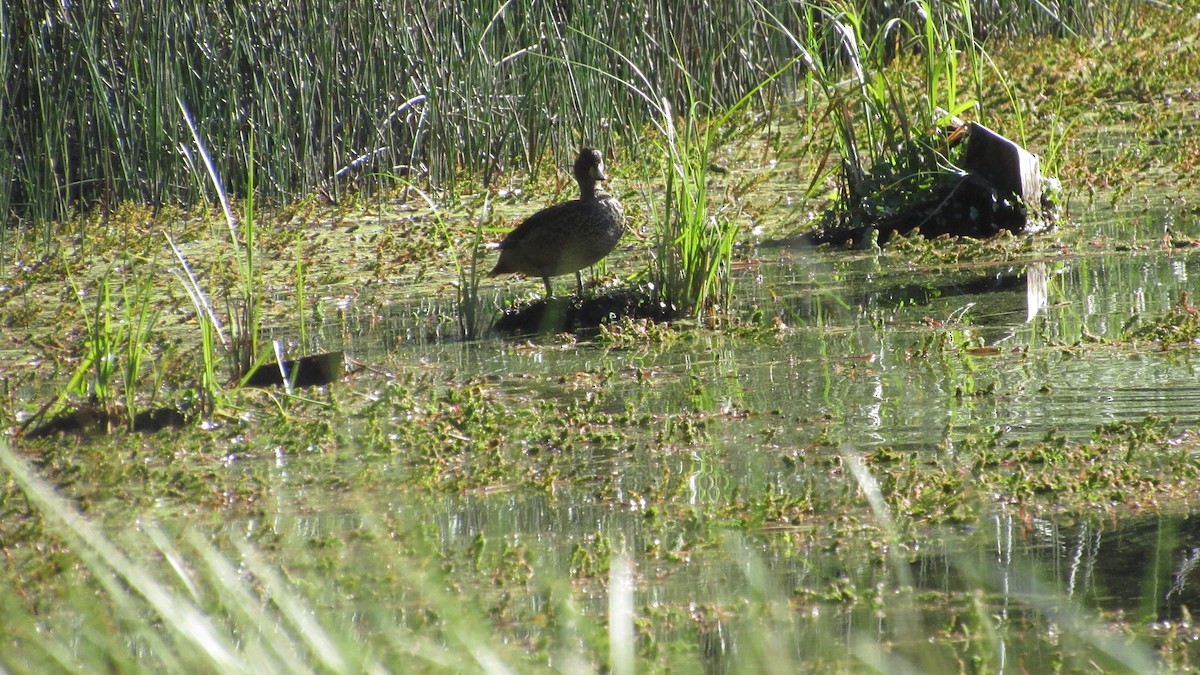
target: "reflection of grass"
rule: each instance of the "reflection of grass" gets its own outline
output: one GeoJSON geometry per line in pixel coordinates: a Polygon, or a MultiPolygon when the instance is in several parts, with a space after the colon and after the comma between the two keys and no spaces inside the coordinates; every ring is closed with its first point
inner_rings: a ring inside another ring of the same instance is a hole
{"type": "Polygon", "coordinates": [[[1166,346],[1170,345],[1195,343],[1200,340],[1200,310],[1191,303],[1189,295],[1185,290],[1177,302],[1160,316],[1142,325],[1138,325],[1140,317],[1134,316],[1122,330],[1122,339],[1131,340],[1151,340],[1166,346]]]}

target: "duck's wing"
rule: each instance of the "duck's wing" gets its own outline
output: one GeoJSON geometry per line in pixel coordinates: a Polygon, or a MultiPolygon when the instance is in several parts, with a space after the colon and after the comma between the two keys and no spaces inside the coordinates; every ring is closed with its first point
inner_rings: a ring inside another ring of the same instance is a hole
{"type": "Polygon", "coordinates": [[[528,217],[508,234],[499,245],[500,250],[520,247],[525,243],[535,243],[543,239],[556,239],[573,229],[572,222],[578,215],[580,204],[579,199],[548,206],[528,217]]]}

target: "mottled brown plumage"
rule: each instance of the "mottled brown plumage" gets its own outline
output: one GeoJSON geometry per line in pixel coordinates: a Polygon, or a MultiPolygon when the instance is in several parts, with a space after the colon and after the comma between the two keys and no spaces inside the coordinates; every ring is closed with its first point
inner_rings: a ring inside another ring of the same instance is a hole
{"type": "Polygon", "coordinates": [[[580,293],[582,286],[581,270],[601,260],[614,249],[625,229],[625,219],[619,200],[598,188],[597,181],[606,181],[601,153],[595,149],[583,148],[574,163],[574,176],[580,187],[580,198],[550,206],[532,215],[513,230],[499,245],[501,252],[499,260],[489,276],[511,273],[542,277],[548,298],[552,294],[550,277],[575,272],[580,293]]]}

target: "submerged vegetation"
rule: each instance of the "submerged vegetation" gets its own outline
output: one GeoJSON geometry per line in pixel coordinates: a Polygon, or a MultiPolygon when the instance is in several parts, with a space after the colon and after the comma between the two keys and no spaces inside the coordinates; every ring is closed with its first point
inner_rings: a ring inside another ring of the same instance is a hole
{"type": "Polygon", "coordinates": [[[703,667],[712,672],[842,669],[957,671],[1185,670],[1200,660],[1191,619],[1200,417],[1186,404],[1200,317],[1185,283],[1196,275],[1196,14],[1144,3],[985,3],[623,3],[608,14],[552,3],[430,3],[282,12],[279,8],[6,5],[0,12],[7,89],[0,105],[0,206],[9,217],[0,235],[0,438],[1,668],[15,672],[107,668],[120,671],[659,670],[703,667]],[[499,308],[538,284],[482,281],[491,260],[481,244],[573,188],[566,173],[546,171],[586,143],[606,147],[633,230],[576,302],[603,298],[595,330],[499,341],[488,330],[499,308]],[[984,119],[1040,154],[1043,168],[1063,175],[1069,205],[1059,232],[968,241],[907,235],[820,249],[770,246],[833,221],[874,218],[923,193],[958,160],[940,131],[950,118],[984,119]],[[346,351],[352,374],[329,387],[249,387],[254,368],[299,355],[346,351]],[[654,320],[617,310],[652,307],[654,320]]]}

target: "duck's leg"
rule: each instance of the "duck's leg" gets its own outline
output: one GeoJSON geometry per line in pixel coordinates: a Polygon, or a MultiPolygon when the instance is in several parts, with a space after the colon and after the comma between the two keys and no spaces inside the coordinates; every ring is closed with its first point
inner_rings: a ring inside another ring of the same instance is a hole
{"type": "Polygon", "coordinates": [[[552,289],[550,279],[548,275],[543,276],[543,281],[545,286],[546,292],[545,298],[548,299],[552,296],[552,289]]]}
{"type": "Polygon", "coordinates": [[[581,299],[583,295],[583,284],[582,280],[581,271],[576,271],[578,295],[581,299]]]}

